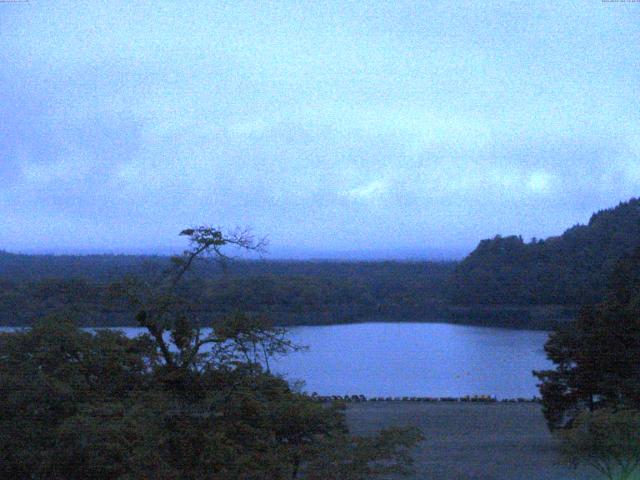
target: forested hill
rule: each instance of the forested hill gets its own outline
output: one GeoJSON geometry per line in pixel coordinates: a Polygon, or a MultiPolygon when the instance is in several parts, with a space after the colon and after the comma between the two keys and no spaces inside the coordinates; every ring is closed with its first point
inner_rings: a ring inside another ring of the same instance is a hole
{"type": "Polygon", "coordinates": [[[615,207],[600,211],[592,215],[587,225],[577,225],[567,230],[561,236],[525,243],[520,236],[499,237],[481,241],[475,250],[458,265],[448,281],[449,300],[453,303],[464,304],[575,304],[595,303],[603,299],[605,285],[616,261],[625,253],[629,253],[640,244],[640,199],[634,198],[615,207]]]}
{"type": "MultiPolygon", "coordinates": [[[[204,313],[212,315],[225,314],[237,310],[268,315],[278,322],[287,324],[348,322],[382,318],[405,319],[441,318],[442,302],[447,277],[456,264],[440,262],[231,261],[225,269],[213,261],[200,261],[195,266],[196,273],[186,285],[190,298],[198,298],[197,305],[204,313]]],[[[49,255],[22,255],[0,252],[0,325],[30,325],[34,319],[48,314],[72,312],[82,324],[99,326],[132,324],[133,318],[109,300],[108,285],[127,274],[145,277],[168,268],[170,258],[118,255],[59,256],[49,255]]]]}

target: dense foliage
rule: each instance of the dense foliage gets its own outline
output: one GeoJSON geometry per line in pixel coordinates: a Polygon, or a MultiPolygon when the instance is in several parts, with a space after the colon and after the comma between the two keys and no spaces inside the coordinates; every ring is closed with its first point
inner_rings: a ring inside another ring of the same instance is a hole
{"type": "MultiPolygon", "coordinates": [[[[362,438],[349,435],[340,406],[324,405],[294,391],[282,380],[263,370],[258,364],[246,361],[239,345],[202,356],[180,368],[169,367],[162,359],[151,335],[130,339],[118,332],[107,330],[89,334],[62,318],[49,318],[22,332],[0,334],[0,478],[71,479],[280,479],[307,478],[368,479],[378,472],[406,472],[410,463],[409,450],[420,437],[412,430],[387,430],[376,436],[362,438]]],[[[232,323],[220,326],[219,339],[238,340],[243,336],[232,323]]]]}
{"type": "Polygon", "coordinates": [[[544,413],[550,427],[554,429],[572,425],[576,417],[585,410],[591,411],[606,407],[614,408],[621,407],[640,408],[640,248],[620,259],[611,277],[610,287],[605,300],[596,306],[584,308],[575,322],[569,324],[553,333],[545,345],[545,351],[557,368],[553,370],[534,372],[541,381],[540,389],[542,396],[544,413]]]}
{"type": "Polygon", "coordinates": [[[564,232],[561,236],[540,240],[533,239],[529,244],[518,236],[500,237],[481,241],[477,248],[457,266],[448,283],[449,298],[453,303],[488,304],[571,304],[580,305],[596,303],[603,299],[608,278],[618,259],[640,245],[640,199],[633,199],[616,207],[595,213],[586,225],[577,225],[564,232]]]}
{"type": "Polygon", "coordinates": [[[200,316],[192,307],[194,300],[181,285],[195,258],[212,250],[217,254],[225,244],[237,242],[244,248],[255,248],[251,237],[223,235],[219,230],[203,227],[182,232],[191,239],[191,249],[173,259],[171,267],[155,277],[131,276],[113,286],[112,294],[125,302],[147,333],[131,340],[117,331],[101,330],[91,333],[80,329],[67,319],[54,317],[38,321],[28,330],[0,334],[0,477],[42,479],[248,479],[367,479],[382,474],[407,472],[411,459],[408,451],[421,439],[418,431],[397,429],[366,437],[355,437],[348,433],[343,412],[338,405],[325,405],[292,390],[286,382],[268,372],[269,358],[295,349],[282,330],[259,318],[239,314],[217,320],[200,316]]]}

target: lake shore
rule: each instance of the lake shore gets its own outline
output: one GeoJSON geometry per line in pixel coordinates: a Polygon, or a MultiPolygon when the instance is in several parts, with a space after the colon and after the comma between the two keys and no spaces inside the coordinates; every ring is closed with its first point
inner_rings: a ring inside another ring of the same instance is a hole
{"type": "MultiPolygon", "coordinates": [[[[338,325],[348,324],[401,322],[416,323],[445,323],[457,325],[524,330],[550,331],[561,325],[572,321],[580,308],[575,305],[524,305],[512,304],[490,305],[457,305],[438,302],[422,308],[415,308],[401,306],[380,312],[370,311],[356,314],[339,310],[334,311],[297,313],[275,312],[271,316],[277,324],[284,327],[338,325]]],[[[262,312],[251,312],[258,314],[262,312]]]]}
{"type": "MultiPolygon", "coordinates": [[[[371,308],[359,304],[333,305],[321,310],[288,311],[275,308],[268,308],[255,310],[248,308],[242,309],[246,314],[269,317],[276,325],[284,327],[344,325],[348,324],[401,322],[412,323],[444,323],[458,325],[525,330],[552,331],[558,326],[573,321],[580,307],[573,305],[520,305],[516,304],[482,305],[478,304],[462,305],[434,302],[419,306],[406,305],[382,306],[371,308]]],[[[112,309],[105,305],[87,305],[64,309],[46,307],[30,314],[28,308],[18,309],[12,301],[4,305],[0,300],[0,327],[30,326],[36,318],[54,314],[62,314],[71,316],[83,327],[97,327],[114,328],[139,326],[134,317],[129,311],[112,309]]],[[[204,310],[200,312],[203,318],[216,318],[231,314],[235,311],[228,306],[219,310],[204,310]]]]}
{"type": "Polygon", "coordinates": [[[350,403],[347,408],[347,418],[350,429],[357,434],[367,434],[390,426],[414,426],[421,429],[425,439],[414,451],[415,465],[415,474],[409,478],[413,480],[565,480],[573,479],[588,480],[599,478],[587,470],[576,471],[561,465],[557,449],[557,443],[547,429],[539,403],[467,403],[459,402],[445,403],[399,402],[393,401],[350,403]]]}

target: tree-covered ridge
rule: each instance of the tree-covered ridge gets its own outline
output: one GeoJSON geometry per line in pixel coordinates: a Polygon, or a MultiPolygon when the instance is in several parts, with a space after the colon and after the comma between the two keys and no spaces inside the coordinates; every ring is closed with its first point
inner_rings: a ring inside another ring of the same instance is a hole
{"type": "Polygon", "coordinates": [[[589,304],[602,300],[609,275],[618,259],[640,245],[640,199],[634,198],[613,208],[602,210],[592,215],[587,225],[577,225],[567,230],[560,236],[526,243],[520,236],[497,237],[481,241],[476,249],[458,265],[448,282],[449,300],[454,303],[473,304],[589,304]]]}
{"type": "MultiPolygon", "coordinates": [[[[198,298],[197,308],[208,313],[227,314],[239,310],[269,315],[282,324],[309,323],[332,323],[361,320],[379,316],[406,315],[415,318],[436,312],[444,295],[445,278],[453,269],[453,263],[421,262],[295,262],[273,261],[237,261],[229,263],[225,270],[218,264],[206,260],[195,263],[193,269],[198,272],[197,280],[188,279],[183,286],[198,298]]],[[[126,275],[138,275],[166,269],[170,260],[165,257],[109,256],[34,256],[6,254],[0,261],[0,325],[24,325],[45,314],[73,313],[84,325],[132,325],[132,319],[121,306],[112,301],[108,287],[110,283],[126,275]]]]}
{"type": "MultiPolygon", "coordinates": [[[[200,278],[216,278],[222,276],[249,276],[272,275],[278,276],[363,277],[379,282],[391,276],[409,277],[436,276],[454,269],[455,261],[345,261],[323,260],[250,260],[236,259],[223,265],[210,259],[198,259],[193,267],[200,278]]],[[[151,255],[100,254],[80,255],[42,255],[18,254],[0,250],[0,278],[7,280],[32,281],[54,278],[61,279],[80,279],[96,281],[111,281],[127,274],[140,274],[152,269],[164,269],[170,265],[170,257],[151,255]]]]}

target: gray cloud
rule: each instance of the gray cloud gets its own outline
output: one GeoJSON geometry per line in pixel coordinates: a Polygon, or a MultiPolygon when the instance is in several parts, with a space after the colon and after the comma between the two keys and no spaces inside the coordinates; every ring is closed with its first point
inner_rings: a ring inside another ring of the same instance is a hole
{"type": "Polygon", "coordinates": [[[624,5],[595,5],[580,10],[565,2],[541,5],[491,3],[480,6],[440,5],[425,9],[422,3],[406,1],[357,8],[338,2],[262,7],[258,4],[158,4],[157,8],[129,2],[108,2],[88,11],[70,3],[1,6],[3,36],[0,117],[0,212],[8,225],[0,234],[0,249],[138,249],[170,244],[184,224],[250,225],[271,237],[274,250],[295,247],[297,252],[362,249],[400,251],[430,247],[464,249],[495,233],[522,233],[525,237],[557,234],[597,210],[637,194],[640,183],[640,75],[637,66],[637,23],[624,5]]]}

